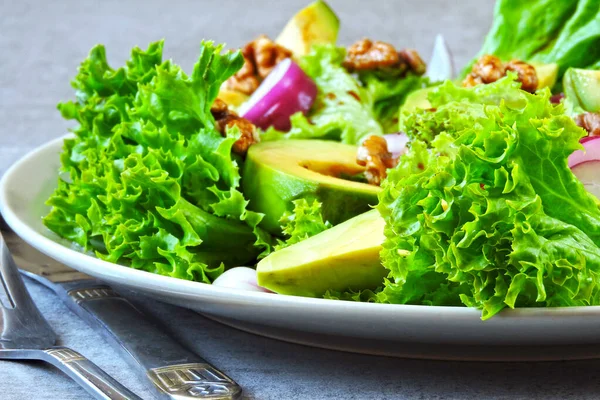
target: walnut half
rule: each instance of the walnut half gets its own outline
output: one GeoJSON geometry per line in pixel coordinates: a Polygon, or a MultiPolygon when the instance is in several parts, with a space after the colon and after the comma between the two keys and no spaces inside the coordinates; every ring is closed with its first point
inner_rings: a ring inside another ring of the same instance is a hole
{"type": "Polygon", "coordinates": [[[529,64],[519,60],[512,60],[506,64],[506,71],[512,71],[518,73],[518,79],[521,83],[521,89],[531,93],[533,93],[537,90],[538,84],[538,80],[537,73],[534,67],[529,64]]]}
{"type": "Polygon", "coordinates": [[[505,76],[508,70],[518,73],[517,81],[521,82],[521,89],[533,93],[537,90],[538,84],[537,72],[533,66],[520,60],[513,60],[505,64],[498,57],[491,55],[484,55],[477,60],[473,66],[471,71],[463,81],[463,87],[472,87],[481,84],[486,84],[495,82],[505,76]]]}
{"type": "Polygon", "coordinates": [[[247,152],[248,148],[253,144],[259,142],[259,137],[256,128],[251,122],[244,118],[240,117],[233,111],[229,109],[227,104],[220,99],[216,99],[211,108],[211,113],[215,119],[215,125],[218,132],[225,136],[228,128],[237,127],[240,132],[240,136],[233,146],[232,149],[234,153],[244,156],[247,152]]]}
{"type": "Polygon", "coordinates": [[[372,41],[365,37],[348,47],[343,66],[350,72],[376,71],[380,72],[389,73],[398,76],[403,75],[410,71],[420,75],[424,73],[426,68],[425,64],[419,55],[416,50],[408,49],[397,51],[391,44],[380,41],[372,41]]]}
{"type": "Polygon", "coordinates": [[[384,137],[376,135],[371,135],[363,141],[357,152],[357,163],[362,166],[366,166],[365,175],[369,184],[375,185],[379,186],[386,177],[388,168],[392,168],[396,166],[398,160],[388,151],[387,141],[384,137]]]}
{"type": "Polygon", "coordinates": [[[579,126],[586,130],[589,134],[589,136],[600,136],[600,113],[586,112],[575,117],[575,123],[579,126]]]}
{"type": "Polygon", "coordinates": [[[244,60],[244,64],[240,70],[225,82],[226,89],[238,91],[250,95],[255,91],[263,80],[279,62],[292,56],[292,52],[286,48],[277,44],[264,35],[260,35],[257,39],[246,44],[241,50],[244,60]]]}

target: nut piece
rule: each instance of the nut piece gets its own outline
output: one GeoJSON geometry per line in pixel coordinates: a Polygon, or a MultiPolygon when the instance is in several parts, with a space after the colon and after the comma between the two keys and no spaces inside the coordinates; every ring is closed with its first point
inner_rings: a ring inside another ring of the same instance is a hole
{"type": "Polygon", "coordinates": [[[463,87],[472,87],[481,84],[486,84],[495,82],[505,76],[507,71],[512,71],[518,74],[518,81],[521,82],[521,89],[532,93],[537,90],[538,82],[537,74],[535,68],[531,65],[519,60],[513,60],[505,64],[497,57],[492,55],[484,55],[473,65],[472,70],[463,81],[463,87]]]}
{"type": "Polygon", "coordinates": [[[225,87],[230,90],[241,92],[245,94],[250,95],[257,89],[260,83],[253,61],[244,55],[244,63],[240,70],[228,79],[225,83],[225,87]]]}
{"type": "Polygon", "coordinates": [[[250,95],[255,91],[262,81],[280,61],[292,56],[292,52],[286,48],[277,44],[264,35],[260,35],[257,39],[246,44],[241,50],[245,62],[241,69],[226,82],[226,88],[232,90],[238,91],[250,95]]]}
{"type": "Polygon", "coordinates": [[[398,52],[391,44],[380,41],[374,41],[364,38],[348,47],[346,57],[342,65],[350,72],[375,71],[380,71],[397,75],[402,75],[409,71],[413,72],[420,75],[424,73],[426,68],[425,64],[417,52],[412,49],[405,49],[398,52]]]}
{"type": "Polygon", "coordinates": [[[477,85],[482,84],[484,83],[480,77],[476,76],[472,73],[469,73],[465,78],[462,83],[463,87],[473,87],[477,85]]]}
{"type": "Polygon", "coordinates": [[[228,104],[217,98],[211,107],[211,113],[215,119],[215,126],[218,132],[223,136],[225,136],[228,128],[237,127],[240,132],[240,136],[231,149],[237,154],[244,156],[251,145],[260,141],[256,128],[251,122],[244,118],[240,117],[233,111],[228,109],[228,104]]]}
{"type": "Polygon", "coordinates": [[[223,118],[228,112],[228,104],[224,101],[218,98],[213,102],[213,103],[210,110],[212,115],[215,119],[215,120],[219,120],[223,118]]]}
{"type": "Polygon", "coordinates": [[[260,35],[256,40],[247,44],[242,51],[245,56],[254,61],[259,76],[261,80],[265,78],[278,63],[283,60],[292,56],[292,52],[286,48],[277,44],[264,35],[260,35]]]}
{"type": "Polygon", "coordinates": [[[387,142],[384,137],[376,135],[371,135],[363,141],[357,152],[357,163],[362,166],[366,166],[365,175],[369,184],[375,185],[379,186],[382,180],[386,178],[387,174],[387,169],[395,167],[397,163],[397,159],[393,158],[392,154],[388,151],[387,142]]]}
{"type": "Polygon", "coordinates": [[[406,62],[412,71],[419,75],[425,74],[426,70],[426,65],[416,50],[412,49],[403,49],[398,52],[399,56],[402,61],[406,62]]]}
{"type": "Polygon", "coordinates": [[[512,60],[506,64],[506,71],[512,71],[518,73],[518,79],[521,83],[521,89],[531,93],[533,93],[537,90],[538,84],[538,80],[537,73],[534,67],[531,65],[519,60],[512,60]]]}
{"type": "Polygon", "coordinates": [[[589,136],[600,136],[600,113],[586,112],[575,117],[575,123],[579,126],[586,130],[589,134],[589,136]]]}
{"type": "Polygon", "coordinates": [[[345,68],[351,72],[360,71],[372,70],[376,69],[389,68],[400,64],[400,58],[397,52],[393,46],[387,43],[379,41],[372,42],[370,39],[364,38],[351,45],[347,50],[346,58],[343,64],[345,68]]]}
{"type": "Polygon", "coordinates": [[[479,77],[483,83],[491,83],[496,81],[502,78],[505,74],[505,68],[502,62],[498,57],[491,55],[484,55],[473,66],[471,74],[472,74],[476,77],[479,77]]]}

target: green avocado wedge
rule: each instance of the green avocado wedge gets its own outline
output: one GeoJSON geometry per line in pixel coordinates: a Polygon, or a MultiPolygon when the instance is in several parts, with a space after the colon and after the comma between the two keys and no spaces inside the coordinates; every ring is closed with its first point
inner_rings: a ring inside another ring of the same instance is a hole
{"type": "Polygon", "coordinates": [[[259,262],[257,266],[257,277],[259,285],[280,294],[310,297],[322,297],[327,290],[343,291],[352,290],[373,289],[381,285],[388,272],[381,264],[379,255],[384,238],[384,221],[377,210],[371,210],[303,241],[273,253],[259,262]]]}
{"type": "Polygon", "coordinates": [[[553,88],[557,81],[559,69],[558,65],[554,63],[544,64],[543,63],[531,62],[530,64],[535,68],[538,80],[538,89],[541,89],[547,87],[551,89],[553,88]]]}
{"type": "Polygon", "coordinates": [[[401,115],[403,111],[404,112],[411,113],[420,109],[428,109],[432,107],[428,99],[428,94],[436,87],[430,87],[417,90],[413,92],[408,95],[405,102],[401,107],[401,115]]]}
{"type": "Polygon", "coordinates": [[[566,71],[563,80],[563,86],[566,97],[576,105],[589,112],[600,112],[600,70],[590,70],[571,68],[566,71]]]}
{"type": "Polygon", "coordinates": [[[276,43],[289,49],[298,57],[308,54],[313,44],[335,44],[339,29],[340,23],[338,18],[329,6],[323,1],[317,0],[298,12],[287,24],[276,40],[276,43]]]}
{"type": "Polygon", "coordinates": [[[315,199],[322,203],[322,214],[324,220],[336,225],[368,210],[378,204],[377,195],[380,191],[379,187],[360,182],[341,179],[340,176],[353,176],[364,172],[364,168],[356,163],[356,147],[332,141],[314,140],[282,140],[255,144],[249,148],[242,176],[242,185],[244,194],[249,201],[249,209],[265,214],[260,226],[277,236],[281,234],[280,220],[285,213],[293,210],[292,201],[300,198],[315,199]]]}

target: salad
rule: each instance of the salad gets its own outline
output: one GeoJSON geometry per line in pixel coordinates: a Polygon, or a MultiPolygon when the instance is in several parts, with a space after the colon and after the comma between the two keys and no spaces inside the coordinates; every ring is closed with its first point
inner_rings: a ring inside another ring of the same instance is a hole
{"type": "Polygon", "coordinates": [[[297,13],[274,41],[262,34],[236,52],[206,40],[200,44],[198,61],[189,75],[171,60],[162,60],[163,41],[151,43],[145,50],[135,47],[125,65],[117,69],[108,65],[104,46],[96,45],[82,63],[72,83],[76,97],[57,106],[64,118],[78,122],[72,136],[64,140],[58,186],[47,202],[52,211],[43,219],[46,227],[104,260],[161,275],[252,290],[353,301],[476,307],[486,320],[506,308],[600,305],[600,0],[497,1],[493,24],[478,55],[455,77],[451,55],[440,37],[428,67],[417,51],[364,37],[345,48],[336,43],[340,20],[324,1],[318,0],[297,13]]]}

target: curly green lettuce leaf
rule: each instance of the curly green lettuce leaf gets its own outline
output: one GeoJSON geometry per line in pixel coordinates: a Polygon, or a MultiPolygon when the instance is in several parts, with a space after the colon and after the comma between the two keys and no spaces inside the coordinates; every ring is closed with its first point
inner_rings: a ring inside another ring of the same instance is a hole
{"type": "Polygon", "coordinates": [[[429,87],[430,83],[428,79],[417,75],[408,75],[402,78],[390,79],[383,79],[372,73],[361,74],[361,79],[366,90],[369,93],[376,119],[381,125],[384,133],[390,133],[397,132],[399,128],[399,112],[400,108],[404,103],[408,95],[414,91],[429,87]]]}
{"type": "Polygon", "coordinates": [[[493,23],[479,54],[493,54],[505,60],[518,59],[543,63],[555,63],[559,65],[559,78],[568,67],[590,68],[600,62],[600,0],[567,0],[563,1],[545,0],[520,1],[516,0],[499,0],[496,4],[493,23]]]}
{"type": "Polygon", "coordinates": [[[352,301],[363,302],[378,302],[378,293],[382,288],[378,288],[374,290],[369,289],[354,291],[347,291],[343,292],[341,291],[329,290],[324,293],[323,298],[327,299],[336,300],[352,301]]]}
{"type": "Polygon", "coordinates": [[[328,221],[324,221],[321,208],[322,204],[316,200],[309,201],[303,198],[291,202],[294,204],[293,212],[288,212],[283,215],[281,219],[282,232],[286,239],[282,240],[278,239],[278,244],[273,247],[275,251],[282,249],[309,238],[328,229],[332,226],[328,221]]]}
{"type": "Polygon", "coordinates": [[[335,140],[350,144],[357,144],[365,137],[372,134],[383,134],[382,128],[376,118],[369,95],[356,79],[341,66],[345,56],[345,49],[331,45],[314,45],[311,52],[298,61],[301,67],[316,83],[318,90],[318,95],[312,108],[306,117],[301,114],[294,115],[291,119],[292,125],[289,133],[283,133],[271,128],[262,134],[261,140],[300,139],[309,138],[335,140]]]}
{"type": "Polygon", "coordinates": [[[221,83],[242,66],[243,59],[239,53],[222,53],[222,47],[209,42],[202,43],[198,60],[190,77],[170,61],[162,61],[162,42],[155,42],[145,52],[135,47],[126,66],[115,70],[107,64],[104,46],[96,46],[81,66],[73,84],[76,91],[76,101],[61,103],[58,107],[64,117],[78,121],[74,138],[65,139],[62,156],[62,173],[56,190],[47,202],[53,209],[43,220],[47,227],[105,260],[173,277],[209,282],[218,276],[225,267],[253,262],[262,251],[269,252],[270,236],[257,227],[263,215],[247,210],[248,202],[238,189],[240,178],[238,161],[232,157],[231,149],[239,132],[232,130],[223,138],[215,129],[210,107],[216,97],[221,83]]]}
{"type": "Polygon", "coordinates": [[[345,49],[331,45],[315,45],[311,52],[300,60],[300,66],[316,83],[318,90],[318,96],[307,116],[297,113],[291,117],[291,129],[287,134],[270,128],[260,136],[263,140],[300,139],[314,139],[335,140],[351,144],[360,143],[367,135],[398,132],[398,111],[410,92],[430,86],[429,81],[425,78],[410,74],[405,77],[382,77],[374,73],[364,73],[357,77],[349,73],[342,65],[345,55],[345,49]]]}
{"type": "Polygon", "coordinates": [[[396,169],[391,171],[382,191],[378,208],[386,221],[386,238],[381,255],[383,264],[390,272],[383,291],[377,294],[378,300],[393,303],[448,305],[462,304],[482,309],[482,319],[488,319],[506,307],[600,305],[600,211],[597,199],[589,194],[567,166],[567,158],[575,150],[580,148],[579,139],[586,134],[564,112],[563,107],[550,104],[548,90],[533,95],[519,90],[514,74],[500,81],[480,88],[460,88],[449,82],[434,90],[429,99],[435,109],[418,111],[406,123],[413,136],[411,147],[396,169]]]}

